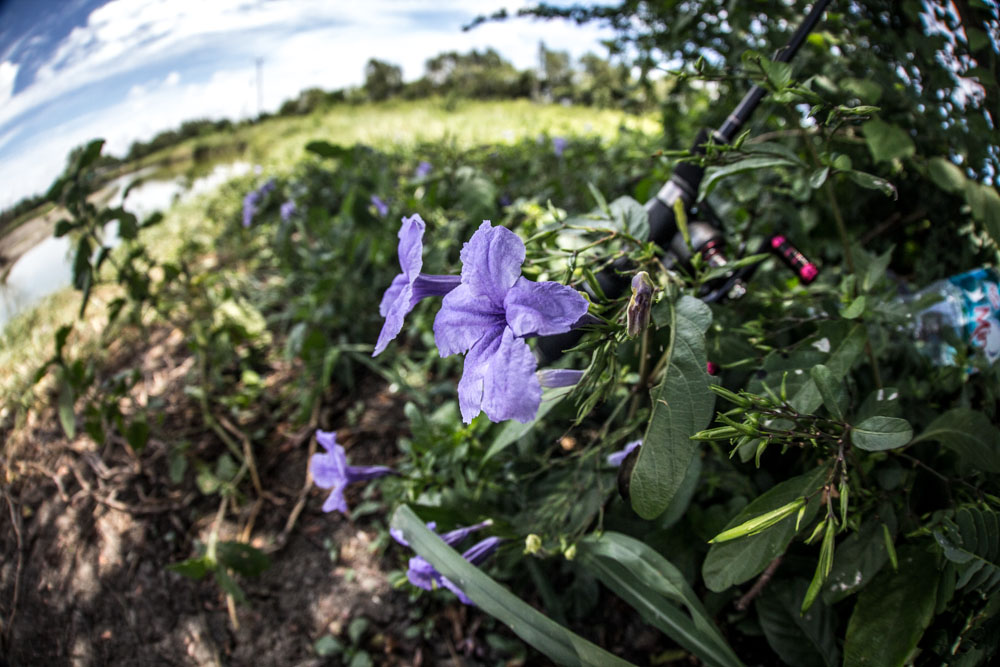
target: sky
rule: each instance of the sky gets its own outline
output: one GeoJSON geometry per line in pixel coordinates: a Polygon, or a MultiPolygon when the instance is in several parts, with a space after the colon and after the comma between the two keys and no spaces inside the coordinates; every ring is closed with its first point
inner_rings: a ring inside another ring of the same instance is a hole
{"type": "Polygon", "coordinates": [[[145,140],[190,118],[254,117],[258,112],[257,61],[261,60],[261,96],[264,111],[272,111],[307,87],[335,89],[362,84],[364,64],[373,57],[401,66],[406,81],[421,77],[426,60],[444,51],[494,48],[520,70],[536,66],[539,41],[551,49],[568,51],[575,59],[589,51],[605,55],[600,40],[611,36],[606,29],[563,22],[520,19],[487,23],[465,33],[460,29],[475,17],[505,8],[510,12],[530,3],[517,0],[209,0],[0,0],[0,210],[27,196],[43,192],[62,170],[68,150],[95,137],[106,138],[106,152],[122,155],[135,140],[145,140]]]}

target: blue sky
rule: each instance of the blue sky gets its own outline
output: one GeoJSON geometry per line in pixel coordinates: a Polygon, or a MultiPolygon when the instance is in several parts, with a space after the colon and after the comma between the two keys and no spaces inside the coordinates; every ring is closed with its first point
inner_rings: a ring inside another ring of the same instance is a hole
{"type": "Polygon", "coordinates": [[[535,65],[539,41],[577,57],[588,51],[604,52],[598,41],[609,34],[599,27],[520,19],[486,24],[466,33],[460,28],[477,16],[505,7],[511,12],[528,3],[521,0],[367,0],[363,2],[320,0],[0,0],[0,184],[0,209],[23,197],[43,191],[61,170],[67,150],[96,136],[105,137],[109,152],[122,154],[135,139],[146,139],[189,118],[247,117],[257,113],[256,59],[263,59],[263,109],[272,110],[307,87],[339,88],[361,83],[364,63],[373,56],[402,66],[407,80],[421,76],[425,60],[443,51],[494,48],[521,69],[535,65]]]}

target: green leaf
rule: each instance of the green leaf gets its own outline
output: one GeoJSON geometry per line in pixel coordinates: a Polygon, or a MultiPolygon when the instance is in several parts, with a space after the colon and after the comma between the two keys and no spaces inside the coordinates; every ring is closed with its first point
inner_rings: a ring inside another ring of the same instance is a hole
{"type": "Polygon", "coordinates": [[[192,580],[200,580],[213,568],[215,564],[205,556],[188,559],[177,563],[167,564],[166,569],[177,573],[192,580]]]}
{"type": "MultiPolygon", "coordinates": [[[[708,553],[702,567],[702,574],[708,588],[719,593],[730,587],[747,581],[764,570],[773,559],[783,553],[796,534],[796,518],[794,512],[764,532],[733,541],[713,544],[708,553]]],[[[751,519],[786,505],[799,498],[813,496],[825,482],[827,470],[824,466],[810,472],[785,481],[775,486],[751,502],[726,525],[725,529],[735,527],[751,519]]],[[[807,505],[801,525],[809,524],[819,508],[818,494],[807,505]]]]}
{"type": "Polygon", "coordinates": [[[838,399],[842,389],[841,382],[834,378],[833,374],[827,366],[820,364],[810,369],[810,375],[820,394],[824,405],[832,417],[838,420],[843,420],[844,416],[838,399]]]}
{"type": "Polygon", "coordinates": [[[248,544],[234,541],[217,542],[216,549],[216,554],[219,563],[244,576],[257,576],[269,568],[271,563],[269,557],[258,549],[248,544]]]}
{"type": "Polygon", "coordinates": [[[318,656],[325,657],[341,653],[344,649],[343,642],[328,634],[316,640],[313,646],[314,650],[318,656]]]}
{"type": "Polygon", "coordinates": [[[609,209],[613,219],[621,224],[621,228],[630,235],[645,242],[649,235],[649,216],[642,204],[630,197],[624,196],[618,198],[611,202],[609,209]]]}
{"type": "Polygon", "coordinates": [[[771,169],[779,167],[795,167],[799,164],[784,157],[761,155],[757,155],[720,167],[714,167],[707,170],[706,175],[701,185],[698,202],[709,196],[721,180],[733,175],[750,171],[765,169],[771,169]]]}
{"type": "Polygon", "coordinates": [[[225,567],[216,566],[213,571],[218,585],[223,592],[232,597],[237,604],[245,604],[247,601],[245,594],[233,578],[230,576],[225,567]]]}
{"type": "Polygon", "coordinates": [[[851,441],[854,446],[867,451],[883,451],[902,447],[911,441],[913,434],[912,428],[906,419],[883,416],[873,416],[852,427],[851,432],[851,441]]]}
{"type": "Polygon", "coordinates": [[[334,158],[340,158],[350,154],[350,149],[324,141],[311,141],[305,146],[305,150],[321,157],[334,158]]]}
{"type": "Polygon", "coordinates": [[[78,173],[92,164],[101,154],[105,140],[103,139],[94,139],[88,143],[79,155],[74,169],[78,173]]]}
{"type": "Polygon", "coordinates": [[[810,175],[809,184],[812,189],[818,189],[824,184],[830,172],[830,167],[828,166],[816,170],[810,175]]]}
{"type": "Polygon", "coordinates": [[[887,123],[879,119],[871,119],[862,125],[862,130],[873,159],[877,162],[885,161],[912,156],[915,152],[915,145],[909,134],[901,127],[887,123]]]}
{"type": "Polygon", "coordinates": [[[1000,472],[1000,432],[985,415],[967,408],[955,408],[938,417],[918,436],[911,442],[936,441],[954,451],[967,463],[975,468],[992,473],[1000,472]]]}
{"type": "Polygon", "coordinates": [[[899,572],[885,571],[860,593],[848,625],[844,649],[844,667],[889,667],[902,666],[918,643],[934,612],[939,575],[934,555],[915,545],[899,552],[899,572]]]}
{"type": "Polygon", "coordinates": [[[867,297],[863,294],[858,296],[846,307],[842,310],[841,315],[846,319],[856,319],[864,313],[866,306],[867,297]]]}
{"type": "Polygon", "coordinates": [[[847,537],[837,546],[837,556],[821,597],[828,604],[833,604],[857,592],[867,585],[886,563],[888,559],[882,532],[882,525],[876,518],[871,518],[862,525],[860,530],[847,537]]]}
{"type": "Polygon", "coordinates": [[[699,445],[690,437],[706,426],[711,420],[715,396],[709,389],[704,334],[711,322],[711,311],[704,303],[690,296],[684,296],[671,307],[670,342],[665,356],[669,361],[663,381],[652,392],[653,410],[629,484],[632,507],[642,518],[651,519],[662,513],[670,503],[684,479],[692,456],[699,445]]]}
{"type": "Polygon", "coordinates": [[[77,226],[71,221],[66,219],[62,219],[57,222],[55,227],[54,234],[55,237],[61,237],[67,234],[77,226]]]}
{"type": "Polygon", "coordinates": [[[840,659],[834,621],[836,616],[826,604],[814,604],[805,615],[799,612],[806,592],[807,584],[803,579],[798,578],[791,581],[772,581],[755,601],[759,623],[770,646],[785,664],[801,667],[833,667],[840,664],[840,659]]]}
{"type": "Polygon", "coordinates": [[[620,533],[608,532],[599,536],[591,535],[578,542],[577,561],[643,616],[645,620],[656,627],[708,665],[726,666],[742,664],[712,622],[709,615],[678,569],[645,543],[620,533]],[[684,605],[687,614],[678,606],[684,605]]]}
{"type": "Polygon", "coordinates": [[[938,187],[948,192],[957,193],[963,191],[966,185],[967,179],[965,175],[960,168],[946,158],[938,156],[931,158],[928,162],[928,172],[931,179],[938,187]]]}
{"type": "Polygon", "coordinates": [[[851,180],[861,187],[868,189],[878,190],[887,196],[891,196],[895,200],[898,195],[897,191],[894,185],[890,182],[867,172],[850,169],[845,172],[851,180]]]}
{"type": "Polygon", "coordinates": [[[948,520],[943,523],[941,530],[935,530],[933,534],[945,557],[955,565],[959,575],[956,588],[969,588],[984,596],[993,595],[1000,587],[1000,518],[997,513],[987,508],[980,508],[973,506],[966,506],[959,509],[956,513],[953,521],[948,520]]]}
{"type": "Polygon", "coordinates": [[[64,377],[60,384],[58,400],[58,415],[60,423],[68,439],[71,440],[75,438],[75,418],[74,407],[75,397],[73,389],[68,379],[64,377]]]}
{"type": "Polygon", "coordinates": [[[425,526],[422,520],[407,506],[403,505],[394,512],[390,527],[401,531],[405,539],[416,553],[427,560],[436,570],[456,585],[482,610],[509,626],[517,635],[558,664],[568,666],[625,666],[629,664],[563,627],[512,594],[478,568],[470,563],[425,526]]]}
{"type": "MultiPolygon", "coordinates": [[[[854,363],[863,353],[867,335],[863,326],[855,323],[841,342],[831,352],[824,365],[829,369],[831,378],[836,381],[842,380],[850,371],[854,363]]],[[[794,393],[789,401],[795,410],[804,414],[812,414],[823,402],[823,398],[815,381],[810,376],[809,380],[794,393]]]]}
{"type": "Polygon", "coordinates": [[[1000,196],[994,188],[971,181],[968,181],[966,189],[966,198],[975,219],[983,223],[994,244],[1000,247],[1000,196]]]}
{"type": "Polygon", "coordinates": [[[125,435],[126,439],[131,447],[137,452],[141,452],[145,447],[148,441],[150,431],[149,426],[144,418],[137,418],[128,425],[125,435]]]}

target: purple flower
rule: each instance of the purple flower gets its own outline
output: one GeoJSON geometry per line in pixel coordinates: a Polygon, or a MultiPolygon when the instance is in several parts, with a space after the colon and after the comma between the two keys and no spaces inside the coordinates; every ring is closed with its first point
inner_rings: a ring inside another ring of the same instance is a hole
{"type": "Polygon", "coordinates": [[[315,484],[321,488],[332,489],[322,508],[324,512],[339,511],[345,514],[348,509],[343,493],[346,486],[350,483],[372,479],[395,473],[392,469],[385,466],[351,466],[347,464],[344,448],[337,443],[335,432],[325,432],[317,429],[316,436],[317,441],[327,452],[314,454],[311,458],[310,465],[315,484]]]}
{"type": "Polygon", "coordinates": [[[553,151],[556,157],[561,157],[568,143],[568,140],[562,137],[554,137],[552,140],[553,147],[553,151]]]}
{"type": "Polygon", "coordinates": [[[643,440],[635,440],[625,445],[623,449],[608,455],[606,459],[609,465],[620,466],[624,460],[632,451],[641,446],[643,440]]]}
{"type": "MultiPolygon", "coordinates": [[[[444,587],[450,590],[466,605],[475,605],[460,588],[442,575],[422,556],[414,556],[409,561],[407,576],[409,581],[417,587],[430,591],[438,587],[444,587]]],[[[475,544],[463,553],[463,557],[473,565],[479,565],[495,551],[503,539],[496,537],[488,537],[475,544]]],[[[471,526],[458,528],[440,536],[443,541],[450,546],[454,547],[472,533],[492,524],[491,519],[471,526]]],[[[404,546],[409,546],[400,531],[393,529],[389,532],[395,540],[404,546]]],[[[436,525],[432,522],[426,525],[433,531],[436,525]]]]}
{"type": "Polygon", "coordinates": [[[293,200],[287,200],[280,206],[280,215],[282,220],[286,222],[294,215],[298,208],[293,200]]]}
{"type": "Polygon", "coordinates": [[[446,295],[434,323],[435,340],[441,356],[467,352],[463,374],[458,387],[459,401],[463,420],[468,423],[483,410],[493,422],[514,419],[526,423],[535,417],[541,398],[541,386],[535,374],[536,361],[524,338],[536,335],[549,335],[569,331],[588,311],[588,301],[573,288],[554,282],[534,282],[521,277],[521,266],[526,256],[525,245],[516,234],[503,227],[493,227],[485,220],[461,251],[462,268],[461,283],[446,295]]]}
{"type": "Polygon", "coordinates": [[[375,207],[378,217],[384,217],[388,213],[389,207],[387,203],[382,199],[378,196],[373,194],[370,199],[371,204],[375,207]]]}
{"type": "Polygon", "coordinates": [[[384,294],[379,309],[380,315],[386,319],[381,331],[372,356],[376,356],[382,352],[391,340],[395,338],[401,330],[404,318],[421,299],[430,296],[443,296],[459,285],[461,280],[460,276],[433,275],[421,273],[422,263],[422,241],[425,225],[419,215],[415,214],[409,218],[403,218],[398,234],[399,242],[397,251],[402,273],[396,276],[384,294]]]}
{"type": "Polygon", "coordinates": [[[243,200],[242,225],[247,229],[252,223],[253,219],[258,212],[263,199],[268,194],[275,188],[275,182],[273,177],[260,187],[247,193],[243,200]]]}
{"type": "Polygon", "coordinates": [[[416,179],[422,179],[426,177],[432,170],[432,166],[429,162],[425,161],[421,161],[416,168],[414,175],[416,179]]]}

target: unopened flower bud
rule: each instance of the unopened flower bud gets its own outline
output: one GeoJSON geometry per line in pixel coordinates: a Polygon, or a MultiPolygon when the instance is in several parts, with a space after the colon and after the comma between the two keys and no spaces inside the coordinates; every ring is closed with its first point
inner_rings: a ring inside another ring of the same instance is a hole
{"type": "Polygon", "coordinates": [[[575,557],[577,553],[577,548],[575,544],[573,544],[563,552],[566,559],[572,561],[575,557]]]}
{"type": "Polygon", "coordinates": [[[531,555],[540,551],[542,547],[542,539],[536,534],[529,534],[525,539],[525,543],[524,554],[531,555]]]}
{"type": "Polygon", "coordinates": [[[647,272],[641,270],[633,278],[631,284],[632,294],[626,310],[627,326],[627,334],[631,339],[637,336],[649,325],[652,303],[652,299],[655,292],[655,287],[647,272]]]}

